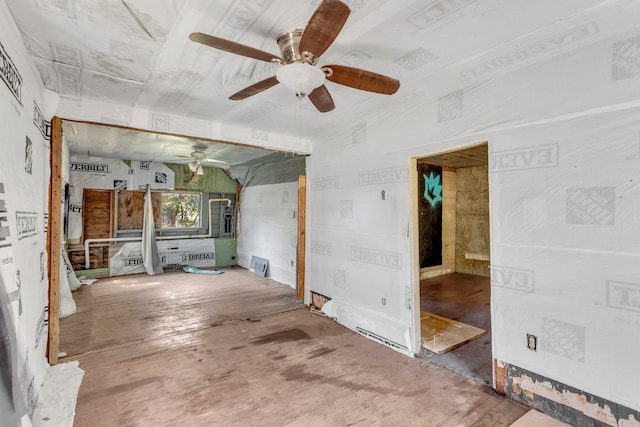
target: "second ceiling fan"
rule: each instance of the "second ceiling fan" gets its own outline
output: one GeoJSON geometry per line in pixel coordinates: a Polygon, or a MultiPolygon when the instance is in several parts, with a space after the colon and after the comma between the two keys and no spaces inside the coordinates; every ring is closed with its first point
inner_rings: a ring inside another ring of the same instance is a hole
{"type": "Polygon", "coordinates": [[[249,86],[230,96],[231,100],[242,100],[281,83],[300,99],[306,96],[320,112],[328,112],[335,108],[332,97],[324,84],[325,80],[353,88],[375,93],[391,95],[399,89],[400,82],[393,78],[362,69],[338,65],[326,65],[319,68],[315,67],[319,58],[335,40],[343,27],[350,13],[349,7],[340,0],[323,0],[313,14],[305,30],[298,29],[280,36],[277,41],[282,57],[228,40],[197,32],[190,34],[190,40],[218,49],[255,59],[282,65],[275,75],[249,86]]]}

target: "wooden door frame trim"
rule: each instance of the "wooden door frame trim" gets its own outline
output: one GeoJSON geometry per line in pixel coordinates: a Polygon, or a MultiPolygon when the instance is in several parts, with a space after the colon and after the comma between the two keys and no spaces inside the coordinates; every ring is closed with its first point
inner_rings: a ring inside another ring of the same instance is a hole
{"type": "Polygon", "coordinates": [[[306,176],[300,175],[298,178],[298,228],[297,259],[297,278],[296,282],[297,298],[299,300],[304,300],[305,296],[305,274],[306,264],[305,260],[306,254],[306,176]]]}
{"type": "Polygon", "coordinates": [[[52,132],[50,142],[50,170],[47,237],[46,241],[48,258],[48,280],[49,284],[48,293],[48,332],[47,355],[49,364],[54,365],[58,363],[59,340],[60,269],[61,263],[62,223],[62,177],[61,173],[62,163],[62,120],[57,116],[52,118],[51,126],[52,132]]]}

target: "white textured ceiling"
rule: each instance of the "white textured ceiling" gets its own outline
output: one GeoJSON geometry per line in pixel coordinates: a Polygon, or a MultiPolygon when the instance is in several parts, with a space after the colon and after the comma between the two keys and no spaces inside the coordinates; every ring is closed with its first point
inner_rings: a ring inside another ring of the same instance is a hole
{"type": "Polygon", "coordinates": [[[376,120],[380,115],[397,114],[456,90],[476,85],[504,73],[632,29],[638,24],[640,2],[633,0],[455,0],[416,1],[345,0],[352,12],[339,36],[320,59],[318,65],[337,64],[361,68],[394,77],[402,82],[399,91],[391,96],[369,93],[326,82],[337,108],[329,113],[319,113],[306,98],[300,102],[280,84],[243,101],[232,101],[227,98],[242,88],[275,74],[278,66],[220,51],[192,42],[188,37],[191,32],[203,32],[280,55],[275,40],[281,33],[305,26],[320,0],[5,0],[47,87],[78,103],[91,99],[164,113],[262,129],[266,131],[306,138],[337,127],[351,127],[358,123],[376,120]]]}

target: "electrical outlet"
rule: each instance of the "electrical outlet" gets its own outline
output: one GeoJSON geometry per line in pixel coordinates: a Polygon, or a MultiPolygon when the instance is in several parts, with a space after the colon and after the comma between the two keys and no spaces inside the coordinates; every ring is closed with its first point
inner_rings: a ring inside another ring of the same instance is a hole
{"type": "Polygon", "coordinates": [[[527,334],[527,347],[528,349],[533,351],[537,351],[537,336],[531,334],[527,334]]]}

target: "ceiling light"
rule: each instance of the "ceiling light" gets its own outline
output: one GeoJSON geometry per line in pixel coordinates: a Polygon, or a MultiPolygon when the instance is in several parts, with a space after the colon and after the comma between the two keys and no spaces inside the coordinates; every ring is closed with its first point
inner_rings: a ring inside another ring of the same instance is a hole
{"type": "Polygon", "coordinates": [[[278,81],[287,87],[289,91],[300,99],[309,94],[315,89],[324,84],[325,80],[325,75],[323,71],[305,62],[301,63],[293,63],[282,66],[276,73],[276,77],[278,81]]]}
{"type": "Polygon", "coordinates": [[[192,158],[193,156],[194,161],[197,161],[198,163],[203,160],[206,156],[204,152],[200,151],[195,151],[191,153],[192,158]]]}

